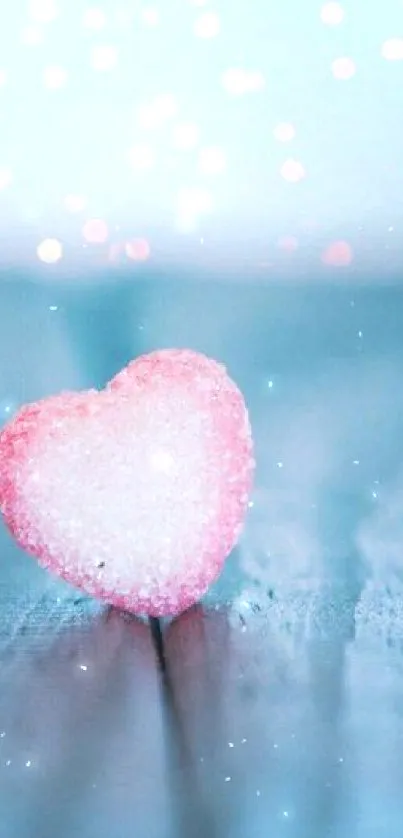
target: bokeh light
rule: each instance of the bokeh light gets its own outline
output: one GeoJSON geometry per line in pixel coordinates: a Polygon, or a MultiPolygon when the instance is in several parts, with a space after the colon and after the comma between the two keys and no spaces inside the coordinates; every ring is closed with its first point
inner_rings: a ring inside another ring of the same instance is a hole
{"type": "Polygon", "coordinates": [[[263,90],[265,86],[265,76],[260,70],[248,70],[238,67],[234,67],[226,70],[221,77],[221,82],[224,88],[229,95],[237,97],[248,93],[257,92],[263,90]]]}
{"type": "Polygon", "coordinates": [[[281,142],[288,142],[295,138],[295,127],[290,123],[284,122],[278,124],[273,131],[275,139],[281,142]]]}
{"type": "Polygon", "coordinates": [[[182,188],[179,192],[177,200],[177,208],[176,229],[181,232],[185,233],[195,231],[198,226],[200,218],[211,212],[213,205],[213,200],[211,192],[204,188],[197,188],[182,188]]]}
{"type": "Polygon", "coordinates": [[[44,33],[43,28],[37,25],[30,25],[23,28],[20,35],[20,40],[23,45],[36,47],[42,45],[44,41],[44,33]]]}
{"type": "MultiPolygon", "coordinates": [[[[0,399],[0,424],[2,424],[10,419],[16,412],[19,406],[14,396],[6,395],[0,399]]],[[[4,733],[2,737],[1,733],[0,738],[4,738],[4,733]]]]}
{"type": "Polygon", "coordinates": [[[240,96],[244,94],[248,91],[248,75],[245,70],[238,68],[230,68],[224,72],[222,76],[222,82],[223,86],[228,93],[233,96],[240,96]]]}
{"type": "Polygon", "coordinates": [[[125,246],[125,251],[128,258],[134,261],[141,262],[146,261],[150,256],[150,245],[146,239],[134,239],[127,242],[125,246]]]}
{"type": "Polygon", "coordinates": [[[297,237],[290,235],[279,237],[278,244],[279,249],[285,252],[291,253],[297,250],[298,246],[298,241],[297,237]]]}
{"type": "Polygon", "coordinates": [[[160,16],[158,10],[155,8],[149,7],[151,8],[146,8],[142,9],[141,13],[141,17],[144,23],[148,26],[152,27],[157,26],[160,22],[160,16]]]}
{"type": "Polygon", "coordinates": [[[185,188],[180,190],[178,197],[178,207],[181,215],[186,215],[193,216],[206,213],[210,211],[212,207],[212,199],[211,194],[207,189],[201,188],[185,188]]]}
{"type": "Polygon", "coordinates": [[[53,0],[29,0],[28,8],[30,17],[34,20],[43,23],[49,23],[55,19],[58,15],[58,4],[53,0]]]}
{"type": "Polygon", "coordinates": [[[214,12],[206,12],[197,19],[194,25],[194,31],[196,35],[201,38],[212,38],[217,36],[220,31],[220,20],[218,15],[214,12]]]}
{"type": "Polygon", "coordinates": [[[154,164],[155,160],[153,149],[148,144],[141,144],[134,146],[129,150],[128,157],[129,163],[132,169],[140,172],[152,168],[154,164]]]}
{"type": "Polygon", "coordinates": [[[281,168],[281,174],[284,179],[285,180],[291,183],[296,183],[302,180],[305,176],[305,170],[301,162],[297,160],[293,159],[287,159],[284,163],[281,168]]]}
{"type": "Polygon", "coordinates": [[[346,267],[350,265],[353,260],[353,254],[352,249],[348,242],[344,241],[334,241],[326,247],[322,253],[321,260],[325,265],[335,267],[346,267]]]}
{"type": "Polygon", "coordinates": [[[265,86],[265,76],[260,70],[254,70],[247,72],[246,77],[246,86],[248,92],[257,92],[262,90],[265,86]]]}
{"type": "Polygon", "coordinates": [[[12,173],[11,169],[8,168],[4,168],[0,167],[0,190],[2,190],[6,188],[11,184],[12,180],[12,173]]]}
{"type": "Polygon", "coordinates": [[[329,257],[322,240],[351,240],[355,265],[363,256],[348,225],[363,229],[389,261],[403,253],[399,238],[402,184],[398,102],[403,55],[402,0],[385,0],[384,8],[326,0],[303,7],[303,33],[294,30],[295,0],[285,0],[285,7],[272,4],[259,15],[209,0],[182,0],[169,6],[160,0],[116,3],[112,0],[86,0],[76,3],[59,0],[26,0],[9,5],[3,18],[0,87],[3,127],[0,143],[0,195],[3,251],[8,248],[11,258],[28,259],[40,238],[51,240],[57,223],[57,236],[63,247],[63,266],[70,260],[141,261],[125,251],[142,238],[127,239],[124,231],[140,229],[145,242],[153,241],[153,260],[162,259],[169,236],[178,248],[194,248],[195,259],[211,259],[215,247],[231,251],[228,242],[255,241],[246,258],[266,266],[297,249],[295,265],[309,254],[319,268],[329,257]],[[29,237],[36,229],[34,243],[29,250],[16,247],[15,238],[29,237]],[[107,248],[83,248],[83,243],[107,243],[107,248]],[[304,228],[306,217],[317,219],[315,229],[304,228]],[[197,231],[184,242],[175,232],[197,231]],[[98,227],[99,219],[107,219],[110,231],[98,227]],[[268,253],[267,230],[273,252],[268,253]]]}
{"type": "Polygon", "coordinates": [[[210,147],[200,149],[198,161],[200,171],[206,174],[217,174],[224,171],[226,167],[226,156],[224,150],[218,147],[210,147]]]}
{"type": "Polygon", "coordinates": [[[345,13],[343,8],[340,3],[336,2],[328,2],[323,5],[321,11],[320,16],[323,23],[331,26],[335,26],[340,24],[344,19],[345,13]]]}
{"type": "Polygon", "coordinates": [[[46,238],[37,246],[37,255],[40,261],[47,264],[54,264],[61,260],[63,253],[63,248],[62,244],[59,240],[52,238],[46,238]]]}
{"type": "Polygon", "coordinates": [[[136,125],[145,131],[154,130],[161,127],[163,123],[172,119],[179,113],[179,104],[175,96],[171,93],[159,94],[155,99],[139,106],[136,112],[136,125]]]}
{"type": "Polygon", "coordinates": [[[354,76],[356,72],[356,68],[355,63],[351,58],[347,57],[341,57],[334,60],[332,64],[332,72],[334,77],[339,80],[349,80],[354,76]]]}
{"type": "Polygon", "coordinates": [[[147,105],[142,105],[138,108],[136,116],[136,122],[139,127],[144,130],[151,130],[157,128],[160,124],[160,116],[156,110],[155,106],[152,103],[147,105]]]}
{"type": "Polygon", "coordinates": [[[92,8],[85,9],[83,16],[82,21],[83,26],[89,29],[100,30],[106,26],[107,20],[105,12],[101,8],[96,7],[92,8]]]}
{"type": "Polygon", "coordinates": [[[403,38],[392,38],[385,41],[382,45],[381,53],[383,57],[387,60],[392,61],[403,61],[403,38]]]}
{"type": "Polygon", "coordinates": [[[68,76],[67,71],[63,67],[56,65],[46,67],[43,73],[43,79],[45,87],[55,90],[64,86],[67,80],[68,76]]]}
{"type": "Polygon", "coordinates": [[[193,148],[199,143],[200,131],[198,125],[195,123],[182,123],[174,126],[172,133],[172,142],[175,148],[184,150],[193,148]]]}
{"type": "Polygon", "coordinates": [[[113,70],[116,66],[118,62],[118,52],[115,46],[111,45],[97,45],[92,48],[90,55],[90,64],[93,69],[100,72],[113,70]]]}
{"type": "Polygon", "coordinates": [[[85,210],[87,204],[87,200],[85,196],[78,194],[70,194],[66,196],[64,201],[66,209],[71,213],[79,213],[85,210]]]}
{"type": "Polygon", "coordinates": [[[94,218],[86,221],[83,227],[82,232],[83,237],[89,244],[103,244],[108,240],[109,234],[108,226],[104,220],[94,218]]]}
{"type": "Polygon", "coordinates": [[[176,116],[179,110],[179,104],[176,98],[173,94],[168,93],[157,96],[153,105],[160,120],[166,120],[171,119],[176,116]]]}

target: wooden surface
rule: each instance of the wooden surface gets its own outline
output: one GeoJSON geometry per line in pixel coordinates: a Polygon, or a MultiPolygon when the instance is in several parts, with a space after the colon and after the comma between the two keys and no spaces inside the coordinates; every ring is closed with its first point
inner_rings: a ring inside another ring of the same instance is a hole
{"type": "Polygon", "coordinates": [[[291,835],[309,838],[344,835],[395,838],[401,835],[401,802],[398,782],[403,768],[402,659],[398,644],[388,644],[361,620],[356,638],[356,606],[339,592],[313,597],[300,596],[281,604],[273,601],[240,611],[233,608],[195,609],[163,629],[168,672],[160,674],[148,624],[82,600],[64,599],[57,604],[45,597],[19,611],[18,603],[2,603],[1,691],[0,712],[0,835],[9,838],[117,836],[240,836],[291,835]]]}
{"type": "Polygon", "coordinates": [[[168,280],[101,290],[32,285],[27,280],[1,285],[0,376],[2,421],[8,407],[64,389],[101,385],[134,355],[161,346],[192,346],[223,360],[244,391],[250,407],[258,465],[255,491],[244,537],[228,563],[223,578],[203,605],[163,627],[167,674],[160,673],[148,625],[85,600],[69,588],[52,581],[0,531],[0,838],[210,838],[345,838],[401,838],[403,830],[401,783],[403,755],[403,571],[403,411],[401,322],[403,298],[398,289],[248,287],[248,278],[230,292],[223,286],[200,287],[168,280]]]}

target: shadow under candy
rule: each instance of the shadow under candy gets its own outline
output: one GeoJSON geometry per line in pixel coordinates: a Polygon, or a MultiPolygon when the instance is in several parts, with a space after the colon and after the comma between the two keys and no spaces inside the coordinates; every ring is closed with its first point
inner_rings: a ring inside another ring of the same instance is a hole
{"type": "MultiPolygon", "coordinates": [[[[336,632],[333,617],[327,627],[328,606],[322,600],[310,638],[299,638],[277,625],[270,601],[265,609],[252,610],[249,620],[236,619],[230,609],[198,606],[164,627],[163,644],[165,671],[158,667],[149,624],[110,609],[95,617],[87,626],[66,626],[51,644],[19,658],[18,670],[5,688],[0,705],[1,725],[7,734],[0,746],[8,765],[0,769],[2,836],[24,838],[78,835],[82,838],[98,838],[102,836],[150,838],[219,836],[231,838],[264,838],[268,834],[321,838],[345,834],[344,816],[353,806],[348,772],[342,770],[339,759],[344,755],[345,680],[345,651],[352,637],[353,607],[336,632]]],[[[29,640],[29,628],[20,643],[29,640]]]]}
{"type": "Polygon", "coordinates": [[[346,647],[353,633],[354,608],[349,609],[349,619],[344,615],[336,634],[333,618],[326,632],[326,603],[321,603],[310,639],[298,642],[295,637],[277,631],[271,620],[270,611],[254,614],[250,622],[234,626],[225,610],[204,612],[198,608],[171,625],[166,635],[166,654],[177,707],[200,800],[207,801],[212,834],[235,837],[291,834],[301,836],[343,835],[343,814],[352,807],[349,785],[341,770],[339,759],[343,749],[343,730],[346,647]]]}
{"type": "MultiPolygon", "coordinates": [[[[22,836],[98,836],[105,831],[117,838],[131,834],[157,836],[167,833],[171,805],[167,791],[166,776],[162,750],[162,717],[153,650],[147,625],[109,610],[94,620],[88,628],[67,628],[44,653],[39,652],[20,666],[2,703],[2,719],[6,732],[10,764],[0,780],[10,792],[10,808],[2,803],[2,822],[7,828],[7,815],[11,818],[7,834],[22,836]],[[18,792],[20,804],[16,812],[15,796],[18,792]]],[[[0,800],[8,801],[5,793],[0,800]]]]}

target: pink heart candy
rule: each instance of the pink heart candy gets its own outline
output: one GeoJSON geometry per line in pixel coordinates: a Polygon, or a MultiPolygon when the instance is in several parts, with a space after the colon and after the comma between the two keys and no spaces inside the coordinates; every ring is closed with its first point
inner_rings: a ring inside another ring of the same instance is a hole
{"type": "Polygon", "coordinates": [[[197,602],[220,573],[225,560],[238,540],[247,508],[254,466],[250,425],[242,395],[221,364],[190,350],[163,350],[138,358],[121,371],[102,391],[68,392],[23,407],[0,433],[0,510],[9,529],[19,544],[43,565],[84,591],[128,611],[155,616],[177,614],[197,602]]]}

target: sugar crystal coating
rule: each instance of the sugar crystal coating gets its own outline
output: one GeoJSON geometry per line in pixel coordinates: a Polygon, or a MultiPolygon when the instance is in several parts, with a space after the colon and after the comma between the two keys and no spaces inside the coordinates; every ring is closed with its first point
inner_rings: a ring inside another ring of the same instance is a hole
{"type": "Polygon", "coordinates": [[[7,526],[19,544],[42,565],[88,593],[134,613],[159,616],[181,612],[199,600],[219,574],[226,559],[238,539],[245,516],[254,467],[250,424],[242,395],[222,365],[190,350],[161,350],[139,358],[122,371],[101,391],[67,392],[23,407],[0,433],[0,509],[7,526]]]}

